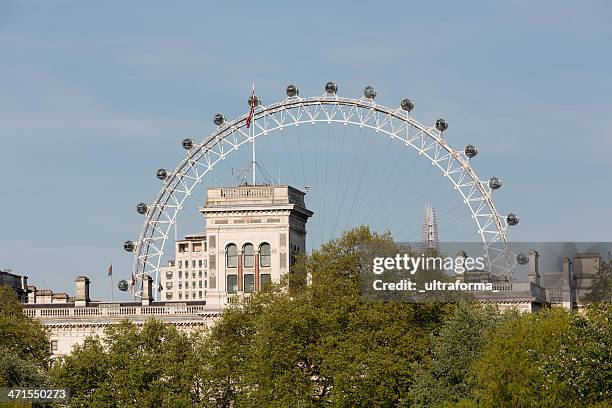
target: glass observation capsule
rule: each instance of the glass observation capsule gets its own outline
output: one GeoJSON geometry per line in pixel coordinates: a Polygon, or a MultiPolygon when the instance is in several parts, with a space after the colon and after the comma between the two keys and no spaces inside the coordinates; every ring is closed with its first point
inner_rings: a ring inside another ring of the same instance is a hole
{"type": "Polygon", "coordinates": [[[253,106],[255,108],[260,106],[261,104],[261,100],[256,94],[254,97],[250,97],[248,101],[248,103],[249,107],[253,106]]]}
{"type": "Polygon", "coordinates": [[[413,111],[414,105],[413,101],[407,98],[403,100],[402,100],[400,104],[402,110],[409,112],[413,111]]]}
{"type": "Polygon", "coordinates": [[[187,138],[183,140],[182,143],[183,148],[187,150],[191,150],[193,148],[194,144],[193,140],[189,138],[187,138]]]}
{"type": "Polygon", "coordinates": [[[125,251],[129,252],[133,252],[135,248],[135,245],[133,241],[127,240],[129,241],[125,241],[123,246],[125,251]]]}
{"type": "Polygon", "coordinates": [[[526,265],[529,261],[529,260],[528,256],[524,253],[519,253],[516,257],[516,262],[520,265],[526,265]]]}
{"type": "Polygon", "coordinates": [[[136,208],[138,213],[143,215],[147,213],[148,207],[146,204],[141,202],[141,203],[138,204],[136,208]]]}
{"type": "MultiPolygon", "coordinates": [[[[215,125],[220,126],[225,122],[225,118],[224,117],[221,113],[214,114],[213,121],[215,125]]],[[[250,99],[249,101],[249,107],[250,105],[250,99]]]]}
{"type": "Polygon", "coordinates": [[[437,120],[435,124],[436,129],[441,132],[445,131],[448,127],[448,125],[447,121],[441,118],[437,120]]]}
{"type": "Polygon", "coordinates": [[[333,82],[327,82],[325,86],[325,92],[330,95],[334,95],[337,94],[338,89],[337,85],[333,82]]]}
{"type": "Polygon", "coordinates": [[[471,145],[467,145],[464,152],[467,157],[472,158],[476,156],[478,152],[475,146],[471,145]]]}
{"type": "Polygon", "coordinates": [[[292,85],[288,85],[286,89],[286,93],[288,97],[295,97],[299,95],[299,90],[295,85],[291,84],[292,85]]]}
{"type": "Polygon", "coordinates": [[[117,286],[119,290],[124,292],[128,290],[129,286],[128,282],[124,279],[123,279],[118,282],[117,286]]]}
{"type": "Polygon", "coordinates": [[[160,168],[159,170],[158,168],[156,175],[158,179],[162,180],[166,180],[168,176],[168,173],[166,169],[162,168],[160,168]]]}
{"type": "Polygon", "coordinates": [[[512,213],[508,215],[507,214],[506,220],[509,226],[510,225],[516,225],[519,223],[519,219],[517,215],[512,213]]]}
{"type": "Polygon", "coordinates": [[[489,187],[493,190],[495,190],[501,188],[502,184],[501,180],[499,178],[495,177],[491,177],[488,182],[489,187]]]}
{"type": "Polygon", "coordinates": [[[371,86],[367,86],[364,90],[364,97],[368,99],[372,99],[373,100],[377,95],[376,89],[371,86]]]}

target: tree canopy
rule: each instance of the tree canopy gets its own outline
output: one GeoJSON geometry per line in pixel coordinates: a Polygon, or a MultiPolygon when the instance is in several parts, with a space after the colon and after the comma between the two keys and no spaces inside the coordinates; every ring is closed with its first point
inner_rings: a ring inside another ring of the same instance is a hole
{"type": "Polygon", "coordinates": [[[52,384],[73,390],[69,406],[80,407],[281,407],[564,407],[611,406],[612,349],[611,308],[605,304],[592,305],[582,316],[557,307],[532,314],[504,312],[467,301],[454,303],[425,298],[416,303],[393,299],[372,299],[363,295],[363,284],[372,256],[391,256],[411,249],[395,243],[389,235],[379,235],[359,227],[298,261],[283,281],[231,304],[210,330],[187,334],[153,319],[140,327],[128,322],[108,328],[103,338],[90,338],[56,363],[51,370],[52,384]]]}
{"type": "Polygon", "coordinates": [[[40,322],[24,315],[22,306],[19,302],[15,293],[11,287],[0,284],[0,386],[8,387],[19,386],[39,386],[44,384],[46,370],[48,366],[50,354],[50,348],[48,334],[40,322]]]}

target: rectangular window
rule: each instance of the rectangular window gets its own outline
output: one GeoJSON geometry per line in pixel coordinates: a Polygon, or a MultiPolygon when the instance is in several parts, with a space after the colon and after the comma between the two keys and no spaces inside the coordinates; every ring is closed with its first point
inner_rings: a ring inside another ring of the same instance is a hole
{"type": "Polygon", "coordinates": [[[196,299],[196,292],[194,292],[196,291],[192,292],[192,298],[195,299],[196,299]]]}
{"type": "Polygon", "coordinates": [[[172,294],[173,296],[172,292],[166,292],[166,298],[167,300],[172,299],[172,294]]]}
{"type": "Polygon", "coordinates": [[[236,293],[237,291],[237,275],[228,275],[227,278],[227,292],[230,293],[236,293]]]}
{"type": "Polygon", "coordinates": [[[185,299],[189,299],[189,292],[186,291],[185,294],[185,299]]]}
{"type": "Polygon", "coordinates": [[[268,285],[271,281],[271,274],[261,274],[260,277],[260,288],[264,288],[267,283],[268,285]]]}
{"type": "Polygon", "coordinates": [[[203,262],[203,260],[199,260],[199,266],[201,269],[203,262]]]}
{"type": "Polygon", "coordinates": [[[185,288],[188,289],[189,287],[189,282],[187,281],[185,281],[185,288]]]}
{"type": "Polygon", "coordinates": [[[179,292],[178,294],[178,298],[181,299],[182,299],[182,292],[179,292]]]}
{"type": "Polygon", "coordinates": [[[201,279],[202,275],[202,270],[199,270],[198,273],[198,275],[201,279]]]}
{"type": "Polygon", "coordinates": [[[178,266],[179,268],[182,267],[182,261],[178,261],[178,266]]]}
{"type": "Polygon", "coordinates": [[[178,284],[178,288],[181,289],[182,289],[182,282],[179,282],[178,284]]]}
{"type": "Polygon", "coordinates": [[[174,284],[170,281],[166,283],[166,289],[172,289],[173,285],[174,284]]]}
{"type": "Polygon", "coordinates": [[[200,279],[199,284],[199,288],[202,288],[202,282],[200,279]]]}
{"type": "Polygon", "coordinates": [[[58,340],[51,340],[51,352],[57,352],[58,350],[58,340]]]}
{"type": "Polygon", "coordinates": [[[181,279],[182,279],[182,271],[178,271],[178,278],[181,279]]]}
{"type": "Polygon", "coordinates": [[[245,244],[243,248],[243,263],[245,268],[253,268],[254,266],[254,246],[251,244],[245,244]]]}
{"type": "Polygon", "coordinates": [[[193,260],[192,263],[192,267],[195,268],[196,266],[196,260],[193,260]]]}
{"type": "Polygon", "coordinates": [[[252,274],[244,274],[244,292],[247,293],[253,293],[254,289],[254,275],[252,274]]]}
{"type": "Polygon", "coordinates": [[[202,291],[199,291],[198,294],[199,294],[199,298],[202,298],[202,291]]]}
{"type": "Polygon", "coordinates": [[[196,276],[196,272],[194,271],[192,271],[192,278],[194,278],[195,280],[196,276]]]}
{"type": "Polygon", "coordinates": [[[172,279],[172,277],[173,273],[171,271],[167,271],[166,274],[166,279],[172,279]]]}

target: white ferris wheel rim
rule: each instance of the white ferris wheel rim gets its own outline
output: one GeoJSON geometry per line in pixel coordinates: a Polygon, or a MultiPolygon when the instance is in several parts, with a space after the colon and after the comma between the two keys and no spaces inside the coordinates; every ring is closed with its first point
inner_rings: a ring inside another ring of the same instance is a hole
{"type": "Polygon", "coordinates": [[[469,209],[478,229],[490,270],[501,269],[506,278],[513,279],[512,272],[514,264],[506,236],[508,224],[497,210],[492,198],[492,189],[478,177],[470,164],[470,159],[463,150],[454,150],[443,137],[443,133],[434,126],[427,126],[415,120],[409,112],[400,108],[392,109],[364,97],[356,99],[325,94],[318,97],[303,98],[295,96],[270,105],[256,107],[251,122],[253,132],[245,132],[248,114],[244,114],[231,122],[224,122],[199,143],[194,145],[173,172],[169,172],[154,202],[147,206],[146,218],[134,250],[133,275],[136,279],[132,291],[137,298],[142,294],[142,280],[145,275],[152,277],[154,289],[159,289],[159,270],[168,236],[185,201],[191,194],[193,190],[218,163],[244,144],[289,126],[297,126],[301,124],[338,123],[369,128],[415,149],[417,153],[429,159],[431,163],[442,171],[444,177],[449,179],[469,209]]]}

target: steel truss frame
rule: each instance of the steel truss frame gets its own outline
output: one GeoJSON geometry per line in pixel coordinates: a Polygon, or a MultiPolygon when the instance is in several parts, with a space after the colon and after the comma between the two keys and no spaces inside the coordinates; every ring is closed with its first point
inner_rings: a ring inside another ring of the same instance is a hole
{"type": "Polygon", "coordinates": [[[476,175],[464,150],[456,150],[443,138],[443,133],[434,126],[427,126],[415,120],[410,113],[399,108],[393,109],[375,103],[373,99],[362,98],[354,99],[326,94],[322,96],[309,98],[289,97],[277,103],[256,108],[252,120],[253,130],[246,130],[247,113],[231,122],[225,122],[190,150],[174,171],[169,173],[159,193],[152,204],[148,205],[145,221],[134,251],[133,271],[136,281],[132,288],[135,297],[142,297],[142,276],[147,275],[153,279],[153,288],[157,293],[160,283],[159,272],[166,242],[179,212],[194,189],[217,164],[241,146],[257,138],[286,127],[320,123],[354,125],[371,129],[416,150],[421,155],[430,160],[452,184],[468,207],[481,237],[490,273],[501,274],[512,280],[512,270],[516,264],[508,245],[506,234],[508,225],[504,217],[499,214],[493,201],[491,188],[476,175]]]}

